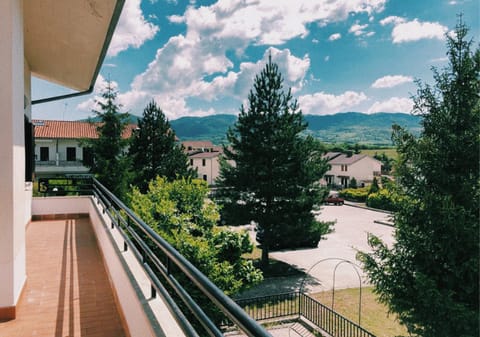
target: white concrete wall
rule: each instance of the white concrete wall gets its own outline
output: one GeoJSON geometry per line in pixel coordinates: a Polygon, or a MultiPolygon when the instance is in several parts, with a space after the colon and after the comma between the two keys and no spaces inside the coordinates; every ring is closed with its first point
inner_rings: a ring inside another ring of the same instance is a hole
{"type": "Polygon", "coordinates": [[[28,214],[25,210],[26,203],[25,199],[28,194],[25,190],[25,162],[24,139],[24,98],[25,94],[24,71],[23,22],[23,0],[1,0],[0,5],[0,115],[2,122],[2,130],[0,134],[0,191],[0,199],[2,204],[0,212],[0,309],[15,307],[26,279],[25,262],[25,219],[28,214]]]}
{"type": "Polygon", "coordinates": [[[215,180],[218,178],[220,171],[219,164],[219,160],[218,156],[211,158],[193,158],[193,165],[190,165],[194,168],[197,168],[198,178],[202,180],[205,174],[207,177],[207,184],[211,185],[215,184],[215,180]],[[203,166],[202,160],[205,159],[205,166],[203,166]]]}

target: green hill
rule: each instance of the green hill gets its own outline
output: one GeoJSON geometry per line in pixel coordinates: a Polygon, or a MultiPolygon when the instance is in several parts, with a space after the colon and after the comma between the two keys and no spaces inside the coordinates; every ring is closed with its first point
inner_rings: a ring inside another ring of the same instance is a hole
{"type": "MultiPolygon", "coordinates": [[[[391,145],[391,138],[392,124],[396,123],[407,129],[415,134],[419,133],[421,129],[419,117],[403,113],[385,113],[367,114],[355,112],[349,112],[323,116],[313,115],[305,115],[305,118],[309,125],[307,132],[317,138],[325,142],[332,143],[357,143],[369,145],[391,145]]],[[[235,122],[237,117],[233,115],[214,115],[203,117],[184,117],[171,121],[172,128],[175,130],[177,136],[182,140],[210,140],[215,143],[219,144],[225,141],[225,135],[229,127],[235,122]]]]}

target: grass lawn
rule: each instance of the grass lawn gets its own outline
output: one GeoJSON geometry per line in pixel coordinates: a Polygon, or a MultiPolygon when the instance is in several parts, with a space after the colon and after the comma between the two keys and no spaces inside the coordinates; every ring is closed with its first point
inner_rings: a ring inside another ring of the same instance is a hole
{"type": "Polygon", "coordinates": [[[393,159],[397,159],[398,155],[396,149],[397,148],[381,148],[377,149],[367,149],[361,150],[361,154],[366,154],[372,157],[377,153],[379,155],[383,153],[385,153],[386,156],[393,159]]]}
{"type": "MultiPolygon", "coordinates": [[[[393,337],[401,335],[408,335],[406,329],[397,322],[393,314],[389,315],[387,307],[377,301],[377,296],[372,292],[373,287],[362,288],[362,299],[361,326],[378,337],[393,337]]],[[[359,288],[336,290],[335,295],[334,310],[346,317],[352,321],[358,324],[359,292],[359,288]]],[[[332,303],[332,291],[327,291],[309,295],[315,298],[320,302],[330,307],[332,303]]]]}

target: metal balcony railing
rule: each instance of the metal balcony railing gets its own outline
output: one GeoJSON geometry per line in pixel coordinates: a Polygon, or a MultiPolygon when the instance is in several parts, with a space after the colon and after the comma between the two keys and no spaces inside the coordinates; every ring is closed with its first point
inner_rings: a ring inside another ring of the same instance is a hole
{"type": "Polygon", "coordinates": [[[36,166],[49,166],[68,167],[84,167],[83,161],[81,160],[75,160],[69,161],[65,160],[61,160],[55,161],[57,160],[42,161],[38,160],[34,162],[36,166]]]}
{"type": "Polygon", "coordinates": [[[150,227],[135,214],[97,180],[93,178],[93,193],[104,212],[109,216],[112,222],[112,227],[117,227],[123,237],[125,250],[130,249],[142,266],[151,283],[152,298],[160,293],[187,336],[192,337],[205,336],[205,332],[210,336],[220,337],[225,335],[220,328],[222,320],[212,319],[206,312],[205,308],[200,306],[187,289],[186,283],[180,280],[186,280],[189,286],[194,285],[198,294],[210,300],[211,304],[226,318],[232,322],[249,337],[264,337],[271,336],[261,325],[248,315],[240,306],[227,296],[201,272],[150,227]]]}
{"type": "Polygon", "coordinates": [[[299,292],[286,293],[266,296],[246,299],[237,300],[237,302],[250,316],[259,321],[266,320],[282,320],[282,318],[295,317],[302,317],[321,330],[334,337],[375,337],[374,335],[357,324],[324,305],[306,294],[299,292]]]}

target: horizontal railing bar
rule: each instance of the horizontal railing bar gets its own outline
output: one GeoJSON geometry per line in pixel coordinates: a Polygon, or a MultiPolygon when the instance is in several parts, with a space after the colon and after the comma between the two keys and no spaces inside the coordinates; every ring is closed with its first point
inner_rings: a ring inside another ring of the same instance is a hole
{"type": "MultiPolygon", "coordinates": [[[[148,277],[157,290],[161,292],[160,284],[156,275],[145,260],[146,256],[152,261],[162,275],[174,289],[188,307],[195,315],[199,321],[209,333],[213,337],[222,337],[223,335],[219,329],[213,324],[210,319],[188,294],[181,285],[177,282],[173,276],[168,274],[165,266],[159,261],[157,256],[135,231],[131,228],[127,228],[128,232],[134,239],[137,244],[139,244],[142,250],[146,254],[144,257],[134,244],[129,245],[135,252],[134,256],[137,260],[146,270],[148,277]]],[[[114,217],[120,214],[113,206],[112,208],[108,209],[107,213],[112,223],[118,220],[114,217]],[[110,210],[116,215],[114,216],[110,210]]],[[[122,229],[117,227],[123,238],[126,237],[122,229]]]]}
{"type": "Polygon", "coordinates": [[[271,336],[262,326],[250,317],[231,299],[227,296],[217,287],[202,273],[151,228],[140,219],[113,194],[94,178],[94,184],[107,196],[120,208],[125,211],[127,215],[162,251],[205,295],[230,319],[244,332],[249,336],[254,337],[264,337],[271,336]]]}
{"type": "Polygon", "coordinates": [[[147,274],[153,285],[156,289],[161,295],[164,300],[166,300],[169,308],[179,322],[181,326],[183,331],[187,334],[188,337],[199,337],[198,333],[195,330],[173,299],[152,270],[148,265],[144,265],[145,270],[147,274]]]}

